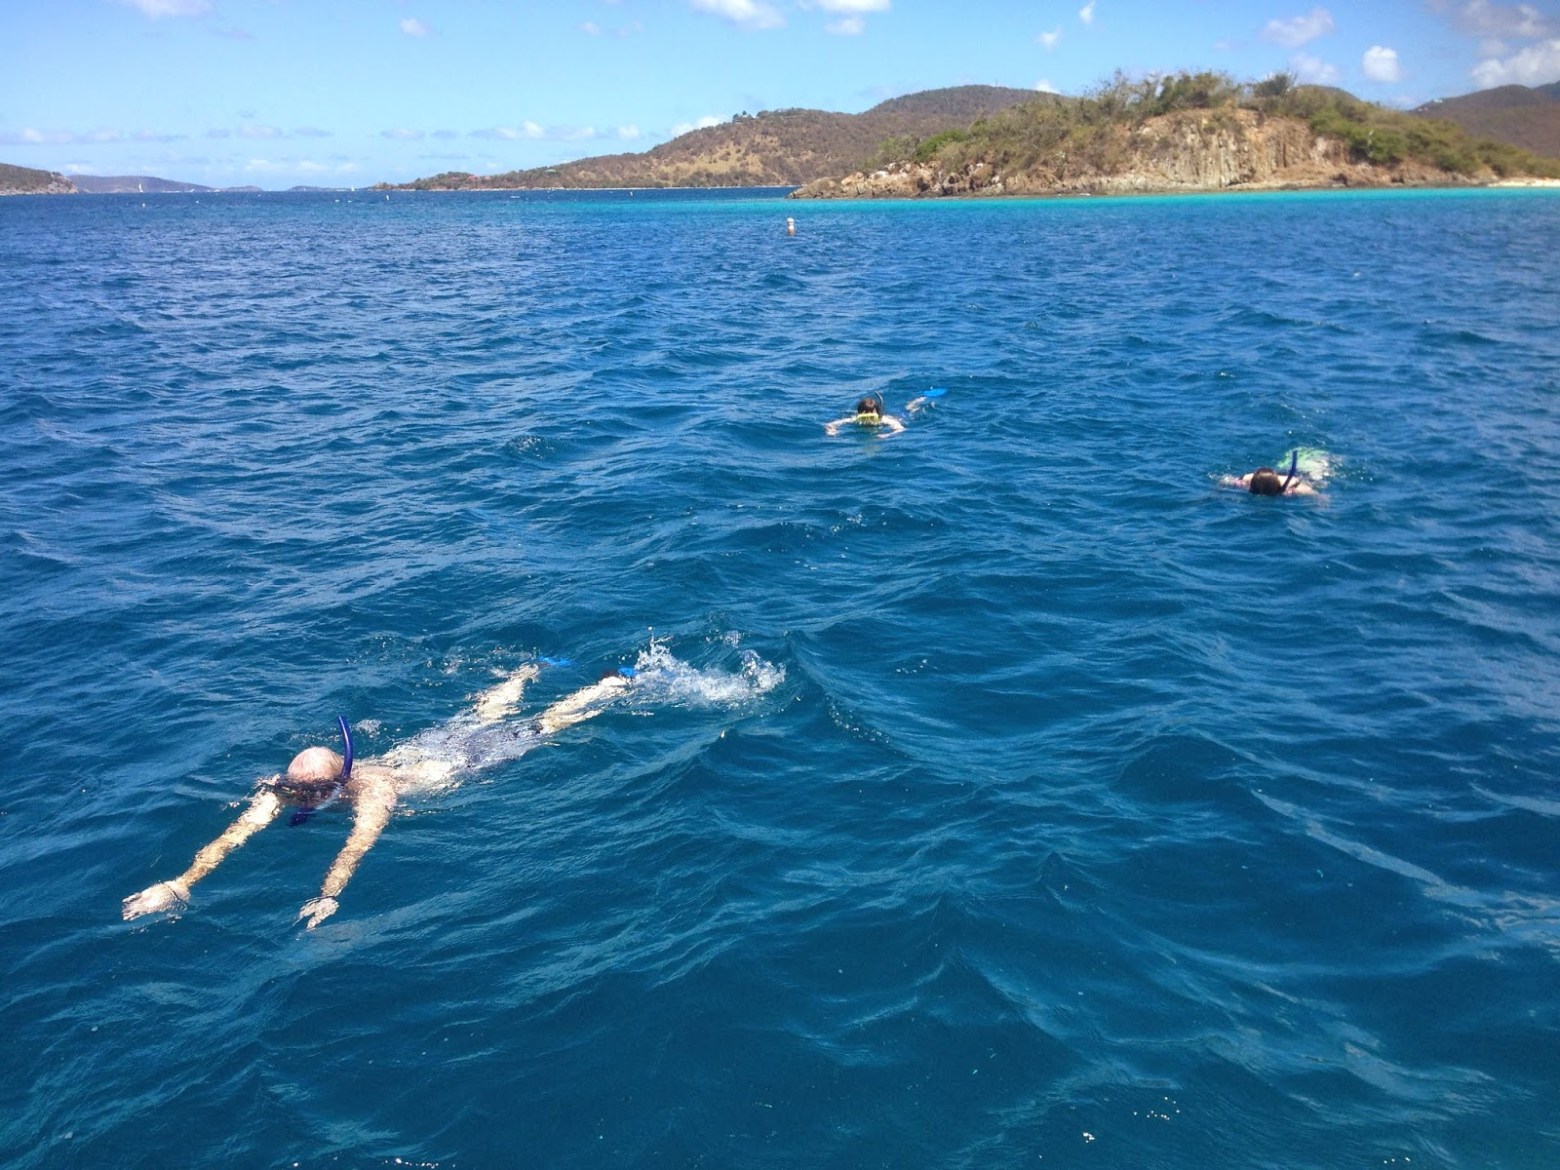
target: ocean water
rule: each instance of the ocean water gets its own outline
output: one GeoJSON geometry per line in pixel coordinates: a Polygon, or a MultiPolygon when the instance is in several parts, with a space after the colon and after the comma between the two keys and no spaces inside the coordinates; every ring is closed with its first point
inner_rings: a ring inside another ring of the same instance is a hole
{"type": "Polygon", "coordinates": [[[0,1163],[19,1168],[84,1166],[1426,1168],[1555,1167],[1560,1159],[1560,194],[1537,190],[914,204],[787,204],[770,193],[594,197],[381,194],[19,198],[0,202],[0,690],[6,765],[0,795],[0,1163]],[[326,922],[311,932],[297,921],[352,824],[345,804],[257,835],[199,884],[183,912],[121,921],[121,898],[177,873],[238,814],[256,781],[351,720],[359,758],[458,736],[472,696],[534,663],[512,741],[469,744],[459,782],[407,795],[326,922]],[[638,670],[623,699],[549,738],[518,735],[542,707],[622,665],[638,670]],[[1304,448],[1318,496],[1260,500],[1218,482],[1304,448]],[[865,392],[881,393],[905,431],[824,433],[865,392]]]}

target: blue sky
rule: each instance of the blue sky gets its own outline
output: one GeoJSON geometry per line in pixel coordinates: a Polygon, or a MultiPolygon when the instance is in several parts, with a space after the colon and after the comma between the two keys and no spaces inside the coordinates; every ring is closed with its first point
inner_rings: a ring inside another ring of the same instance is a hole
{"type": "Polygon", "coordinates": [[[1250,81],[1283,69],[1401,107],[1506,83],[1545,84],[1560,79],[1560,0],[1331,0],[1028,0],[465,0],[0,0],[0,161],[74,174],[146,174],[216,186],[360,186],[457,170],[487,173],[651,147],[696,126],[729,119],[735,112],[798,106],[857,113],[899,94],[969,82],[1082,94],[1119,68],[1133,75],[1210,67],[1250,81]]]}

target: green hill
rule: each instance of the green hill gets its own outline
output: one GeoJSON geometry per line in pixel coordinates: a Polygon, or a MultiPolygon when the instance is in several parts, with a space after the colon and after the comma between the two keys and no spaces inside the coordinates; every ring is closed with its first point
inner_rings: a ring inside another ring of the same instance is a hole
{"type": "Polygon", "coordinates": [[[0,163],[0,195],[21,194],[46,194],[73,193],[76,189],[69,179],[58,173],[0,163]]]}
{"type": "Polygon", "coordinates": [[[1508,143],[1542,156],[1560,159],[1560,82],[1540,87],[1509,85],[1462,96],[1434,101],[1411,111],[1416,115],[1455,123],[1476,136],[1508,143]]]}
{"type": "Polygon", "coordinates": [[[730,122],[690,132],[648,151],[595,157],[561,165],[482,176],[453,171],[399,186],[403,189],[439,189],[724,186],[795,186],[820,175],[841,173],[869,162],[885,139],[906,136],[923,137],[971,122],[1035,98],[1033,91],[986,86],[968,86],[930,91],[896,98],[856,115],[805,109],[786,109],[737,114],[730,122]]]}

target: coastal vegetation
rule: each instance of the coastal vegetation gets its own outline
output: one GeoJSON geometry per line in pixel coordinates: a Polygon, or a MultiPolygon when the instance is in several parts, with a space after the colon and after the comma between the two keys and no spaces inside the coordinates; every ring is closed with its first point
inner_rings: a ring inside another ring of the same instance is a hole
{"type": "Polygon", "coordinates": [[[1560,179],[1560,159],[1542,158],[1510,144],[1476,136],[1452,122],[1386,109],[1334,88],[1302,85],[1283,73],[1255,83],[1240,83],[1219,72],[1200,72],[1133,78],[1119,73],[1079,100],[1046,95],[975,121],[970,127],[884,141],[867,168],[843,179],[824,179],[804,186],[797,196],[935,195],[1201,189],[1287,186],[1479,183],[1521,177],[1560,179]]]}

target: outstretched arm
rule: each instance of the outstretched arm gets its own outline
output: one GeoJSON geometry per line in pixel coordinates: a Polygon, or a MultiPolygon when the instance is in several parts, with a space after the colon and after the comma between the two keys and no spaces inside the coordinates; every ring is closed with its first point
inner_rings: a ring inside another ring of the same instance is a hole
{"type": "Polygon", "coordinates": [[[355,814],[353,827],[347,841],[333,862],[322,884],[320,896],[307,902],[300,910],[298,917],[312,930],[338,909],[337,897],[342,893],[363,857],[375,843],[388,822],[396,802],[394,775],[390,770],[370,765],[353,772],[355,814]]]}
{"type": "Polygon", "coordinates": [[[199,851],[188,869],[177,877],[154,885],[123,900],[122,916],[127,921],[145,914],[180,908],[188,903],[192,886],[218,866],[228,854],[246,842],[251,836],[272,822],[281,808],[281,802],[276,793],[266,787],[254,796],[246,810],[216,839],[199,851]]]}
{"type": "Polygon", "coordinates": [[[890,434],[897,434],[904,431],[905,427],[902,421],[891,415],[883,415],[881,418],[881,425],[886,428],[890,434]]]}
{"type": "Polygon", "coordinates": [[[855,416],[848,416],[843,418],[835,420],[825,424],[826,433],[831,436],[837,436],[844,427],[855,423],[855,416]]]}

